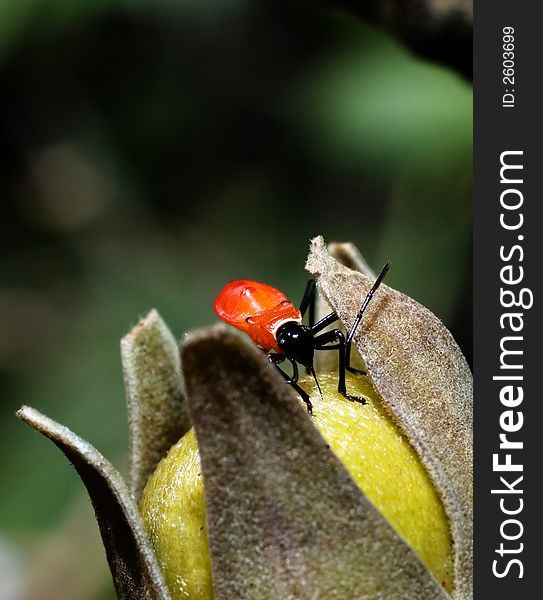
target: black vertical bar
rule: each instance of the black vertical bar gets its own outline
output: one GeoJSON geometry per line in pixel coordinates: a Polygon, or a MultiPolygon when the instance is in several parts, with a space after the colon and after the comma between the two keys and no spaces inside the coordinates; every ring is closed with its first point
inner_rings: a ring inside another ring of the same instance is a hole
{"type": "Polygon", "coordinates": [[[542,52],[541,6],[538,2],[493,0],[475,3],[474,64],[474,363],[475,389],[474,401],[475,425],[475,598],[519,599],[541,597],[543,518],[543,406],[541,388],[541,328],[536,322],[542,301],[543,255],[540,210],[542,202],[543,154],[541,150],[543,133],[542,52]],[[519,305],[506,308],[514,297],[519,305]],[[522,272],[522,280],[515,284],[503,281],[516,281],[522,272]],[[517,166],[502,170],[503,163],[517,166]],[[508,459],[515,470],[506,470],[508,459]],[[516,312],[518,317],[503,317],[516,312]],[[533,294],[533,307],[528,307],[533,294]],[[511,350],[523,352],[509,355],[511,350]]]}

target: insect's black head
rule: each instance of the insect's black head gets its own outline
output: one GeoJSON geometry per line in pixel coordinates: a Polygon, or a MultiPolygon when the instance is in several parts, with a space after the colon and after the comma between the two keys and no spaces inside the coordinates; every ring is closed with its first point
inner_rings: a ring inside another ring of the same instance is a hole
{"type": "Polygon", "coordinates": [[[285,323],[277,330],[276,335],[277,342],[280,349],[288,358],[296,361],[305,366],[310,368],[313,366],[314,348],[313,336],[308,328],[295,321],[290,321],[285,323]]]}

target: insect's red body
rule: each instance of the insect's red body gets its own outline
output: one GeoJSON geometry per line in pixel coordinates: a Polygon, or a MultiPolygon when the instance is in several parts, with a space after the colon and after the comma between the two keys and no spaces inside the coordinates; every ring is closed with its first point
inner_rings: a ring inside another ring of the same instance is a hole
{"type": "Polygon", "coordinates": [[[249,335],[254,342],[266,352],[268,360],[276,366],[286,360],[292,364],[292,375],[290,376],[278,367],[279,372],[296,391],[307,405],[308,412],[312,413],[312,404],[308,393],[297,383],[299,378],[298,363],[304,366],[319,386],[314,367],[314,353],[318,350],[338,350],[338,392],[350,400],[364,403],[365,399],[350,395],[346,392],[345,371],[363,373],[350,366],[351,345],[354,334],[360,322],[365,309],[389,268],[388,262],[383,268],[363,302],[352,324],[347,336],[338,328],[324,331],[326,327],[339,320],[337,313],[332,312],[314,324],[315,280],[309,280],[299,309],[295,307],[282,292],[266,284],[248,280],[236,280],[229,283],[221,290],[214,303],[214,311],[223,320],[249,335]],[[310,324],[306,325],[302,324],[302,320],[308,307],[310,324]]]}
{"type": "Polygon", "coordinates": [[[302,314],[286,297],[282,292],[266,284],[248,280],[236,280],[227,284],[217,297],[214,303],[214,309],[217,315],[223,320],[248,334],[254,342],[266,352],[273,351],[278,354],[283,354],[277,343],[276,332],[286,322],[294,321],[298,323],[302,323],[302,314]]]}

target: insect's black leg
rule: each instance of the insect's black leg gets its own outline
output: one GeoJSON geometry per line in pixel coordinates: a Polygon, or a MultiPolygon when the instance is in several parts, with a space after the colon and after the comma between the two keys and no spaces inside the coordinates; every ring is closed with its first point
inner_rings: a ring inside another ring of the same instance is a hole
{"type": "Polygon", "coordinates": [[[343,333],[338,329],[333,329],[314,337],[315,350],[323,350],[336,349],[340,347],[340,344],[344,346],[344,342],[345,338],[343,333]],[[328,345],[332,343],[334,342],[338,342],[332,346],[328,345]]]}
{"type": "Polygon", "coordinates": [[[345,337],[342,331],[338,329],[335,329],[324,333],[314,339],[316,350],[338,350],[339,360],[338,387],[338,392],[346,398],[350,400],[365,404],[366,399],[348,394],[346,390],[346,380],[345,376],[346,366],[346,344],[345,337]],[[337,343],[329,345],[332,341],[337,343]]]}
{"type": "Polygon", "coordinates": [[[305,403],[306,404],[308,413],[312,415],[313,407],[310,398],[306,391],[298,385],[298,383],[291,378],[279,368],[278,369],[285,379],[286,383],[288,383],[298,394],[305,403]]]}
{"type": "Polygon", "coordinates": [[[307,283],[305,291],[301,302],[299,307],[302,317],[304,316],[309,307],[309,325],[311,328],[314,324],[315,316],[315,305],[316,287],[316,283],[314,279],[310,279],[307,283]]]}
{"type": "MultiPolygon", "coordinates": [[[[351,349],[352,341],[345,341],[345,368],[350,372],[362,375],[367,375],[366,371],[365,371],[352,367],[350,363],[351,359],[351,349]]],[[[328,315],[313,327],[311,331],[314,333],[334,322],[339,319],[335,313],[331,313],[328,315]]],[[[323,334],[314,338],[316,340],[314,341],[321,340],[323,334]]],[[[336,337],[332,337],[331,341],[335,341],[336,337]]],[[[317,349],[329,349],[329,347],[323,348],[316,348],[317,349]]]]}
{"type": "Polygon", "coordinates": [[[308,394],[297,383],[292,382],[290,384],[298,394],[305,403],[306,404],[308,413],[311,415],[313,414],[313,407],[308,394]]]}
{"type": "Polygon", "coordinates": [[[311,327],[311,334],[315,334],[321,331],[329,325],[335,322],[339,319],[338,315],[334,312],[332,312],[320,320],[311,327]]]}
{"type": "MultiPolygon", "coordinates": [[[[307,283],[303,298],[300,304],[299,309],[303,318],[308,308],[309,308],[309,313],[308,324],[310,328],[314,326],[315,320],[315,309],[316,287],[316,283],[314,279],[310,279],[307,283]]],[[[306,367],[306,373],[310,374],[312,370],[308,367],[306,367]]]]}
{"type": "MultiPolygon", "coordinates": [[[[310,331],[313,336],[321,331],[329,325],[330,325],[339,319],[339,318],[335,312],[332,312],[327,315],[314,324],[310,327],[310,331]]],[[[312,372],[309,367],[305,369],[309,375],[312,372]]]]}
{"type": "Polygon", "coordinates": [[[277,365],[285,360],[285,356],[281,354],[272,353],[268,353],[267,355],[266,353],[266,359],[267,357],[268,361],[275,365],[277,365]]]}
{"type": "Polygon", "coordinates": [[[305,403],[309,414],[312,414],[313,407],[309,396],[305,390],[299,386],[297,382],[299,376],[297,364],[293,361],[291,361],[293,368],[292,378],[277,365],[285,360],[285,356],[272,353],[266,355],[267,359],[275,365],[278,371],[283,377],[287,384],[291,385],[305,403]]]}
{"type": "Polygon", "coordinates": [[[363,375],[367,375],[367,372],[353,367],[350,365],[351,357],[351,349],[352,341],[346,341],[345,346],[345,368],[350,372],[357,374],[363,375]]]}
{"type": "Polygon", "coordinates": [[[288,384],[292,386],[306,404],[307,408],[309,414],[312,414],[313,407],[308,394],[298,384],[299,372],[297,363],[293,360],[289,359],[292,365],[293,369],[293,373],[290,378],[282,371],[281,371],[286,380],[288,384]]]}
{"type": "Polygon", "coordinates": [[[293,369],[293,373],[289,383],[297,383],[297,382],[299,378],[298,366],[296,362],[294,360],[290,360],[293,369]]]}
{"type": "MultiPolygon", "coordinates": [[[[344,347],[339,349],[339,369],[338,390],[344,397],[352,401],[355,401],[365,405],[366,399],[362,397],[353,396],[347,393],[346,388],[345,374],[346,370],[346,346],[344,340],[343,341],[344,347]]],[[[340,330],[341,335],[344,336],[340,330]]],[[[353,370],[355,373],[356,371],[354,368],[353,370]]],[[[360,370],[359,373],[363,373],[360,370]]]]}
{"type": "Polygon", "coordinates": [[[311,328],[315,324],[316,310],[316,294],[314,290],[309,307],[309,312],[308,323],[311,328]]]}

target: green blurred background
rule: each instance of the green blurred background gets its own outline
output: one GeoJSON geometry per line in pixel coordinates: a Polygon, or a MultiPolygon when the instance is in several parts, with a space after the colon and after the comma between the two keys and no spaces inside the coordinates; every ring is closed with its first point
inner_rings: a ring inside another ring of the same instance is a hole
{"type": "Polygon", "coordinates": [[[300,298],[307,278],[303,268],[310,237],[320,233],[328,240],[353,240],[376,270],[388,258],[393,266],[387,282],[428,306],[447,324],[471,361],[471,168],[472,92],[468,82],[446,68],[416,58],[389,35],[323,3],[266,1],[0,0],[0,178],[1,216],[0,347],[1,405],[0,436],[0,598],[5,599],[99,600],[114,597],[97,530],[83,487],[65,459],[50,443],[15,419],[14,410],[29,403],[88,439],[125,471],[127,437],[119,349],[119,338],[152,307],[156,307],[179,337],[187,330],[216,321],[211,303],[222,285],[232,278],[253,278],[272,283],[294,299],[300,298]]]}

